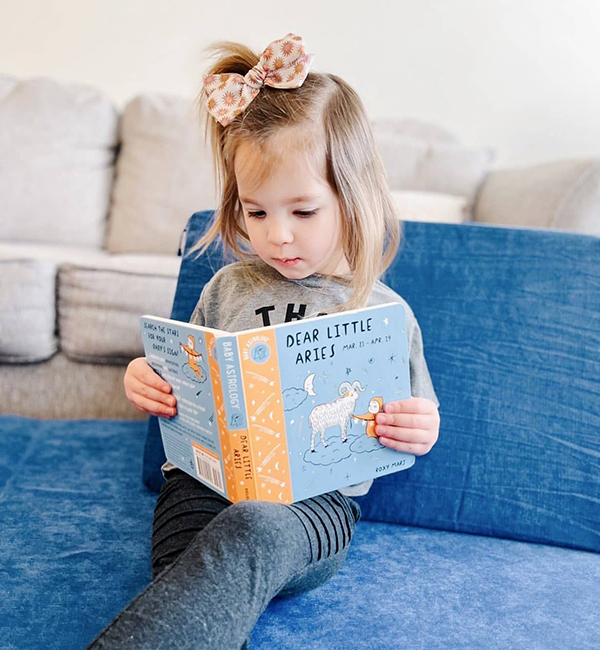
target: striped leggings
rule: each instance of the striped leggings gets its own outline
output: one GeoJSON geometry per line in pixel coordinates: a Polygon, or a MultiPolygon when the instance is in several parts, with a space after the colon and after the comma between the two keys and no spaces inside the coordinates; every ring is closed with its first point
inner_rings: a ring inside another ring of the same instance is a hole
{"type": "Polygon", "coordinates": [[[160,650],[164,648],[223,650],[248,647],[252,629],[272,598],[288,596],[308,591],[324,583],[337,572],[344,562],[361,510],[356,502],[336,491],[292,504],[280,504],[261,501],[249,501],[232,504],[179,469],[169,472],[155,506],[152,541],[152,581],[104,630],[89,646],[89,650],[107,649],[160,650]]]}

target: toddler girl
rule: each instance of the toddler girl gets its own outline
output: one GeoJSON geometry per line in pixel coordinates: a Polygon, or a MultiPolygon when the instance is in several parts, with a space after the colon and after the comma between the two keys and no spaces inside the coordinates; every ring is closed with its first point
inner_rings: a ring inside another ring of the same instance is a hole
{"type": "MultiPolygon", "coordinates": [[[[199,101],[212,147],[221,201],[212,225],[195,247],[202,252],[218,237],[238,261],[221,268],[204,287],[190,322],[228,331],[239,331],[328,313],[396,301],[406,307],[412,398],[385,404],[373,427],[381,443],[393,449],[423,456],[437,441],[439,425],[438,403],[425,362],[420,328],[408,303],[378,279],[395,257],[401,231],[364,107],[355,92],[337,76],[309,71],[313,57],[306,54],[301,37],[290,34],[268,46],[260,57],[242,45],[224,42],[214,48],[219,57],[206,75],[199,101]]],[[[159,649],[164,648],[227,650],[247,647],[255,623],[272,598],[301,593],[321,585],[337,572],[345,560],[361,510],[352,497],[367,494],[372,480],[292,504],[251,501],[232,504],[168,462],[161,467],[165,479],[155,509],[152,540],[153,582],[114,619],[89,648],[159,649]]],[[[153,372],[143,357],[129,364],[124,381],[127,397],[140,409],[163,418],[177,413],[170,385],[153,372]]]]}

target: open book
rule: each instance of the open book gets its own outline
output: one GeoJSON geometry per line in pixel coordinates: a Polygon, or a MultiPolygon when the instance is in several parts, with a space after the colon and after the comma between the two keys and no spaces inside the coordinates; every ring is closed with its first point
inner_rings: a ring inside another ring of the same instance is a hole
{"type": "Polygon", "coordinates": [[[141,328],[146,357],[151,367],[171,385],[177,401],[177,415],[170,419],[158,418],[167,460],[233,502],[254,499],[290,503],[411,467],[416,457],[384,447],[376,435],[374,417],[386,402],[407,399],[411,397],[406,313],[400,302],[294,321],[278,325],[232,333],[163,318],[141,316],[141,328]]]}

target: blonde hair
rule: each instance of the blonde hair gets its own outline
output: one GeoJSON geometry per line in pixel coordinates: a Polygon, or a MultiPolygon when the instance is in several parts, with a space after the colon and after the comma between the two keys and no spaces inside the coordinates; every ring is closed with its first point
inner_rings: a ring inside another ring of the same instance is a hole
{"type": "MultiPolygon", "coordinates": [[[[245,110],[225,128],[208,113],[204,87],[195,101],[201,117],[205,122],[205,136],[212,149],[217,195],[221,199],[211,225],[190,252],[199,250],[202,254],[219,235],[225,252],[242,261],[257,259],[245,229],[242,207],[239,198],[234,166],[236,152],[240,144],[250,141],[265,151],[264,165],[257,173],[261,179],[267,176],[272,162],[278,155],[269,157],[266,145],[276,153],[278,148],[278,136],[299,133],[299,145],[322,169],[325,165],[327,181],[338,198],[341,215],[341,243],[352,274],[349,286],[353,289],[349,299],[336,309],[340,311],[367,306],[374,282],[385,272],[393,260],[400,242],[400,226],[382,163],[376,148],[370,124],[363,105],[356,92],[340,78],[331,74],[309,72],[302,86],[296,89],[275,89],[265,85],[245,110]]],[[[244,75],[259,62],[259,55],[240,43],[219,42],[209,47],[217,61],[208,69],[207,74],[237,73],[244,75]]]]}

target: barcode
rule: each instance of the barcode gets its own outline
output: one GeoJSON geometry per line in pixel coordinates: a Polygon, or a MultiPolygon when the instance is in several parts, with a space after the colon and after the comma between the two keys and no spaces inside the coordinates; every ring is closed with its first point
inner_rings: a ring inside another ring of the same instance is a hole
{"type": "Polygon", "coordinates": [[[222,492],[224,491],[221,473],[221,468],[219,460],[206,453],[195,445],[193,445],[194,455],[198,476],[209,484],[222,492]]]}

